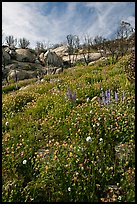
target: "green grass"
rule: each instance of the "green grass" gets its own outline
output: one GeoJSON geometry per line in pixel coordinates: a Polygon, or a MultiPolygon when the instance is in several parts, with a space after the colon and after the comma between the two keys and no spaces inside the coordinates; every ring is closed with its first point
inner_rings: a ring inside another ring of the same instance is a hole
{"type": "Polygon", "coordinates": [[[67,202],[107,202],[111,202],[115,201],[124,202],[131,202],[135,201],[135,129],[134,125],[135,119],[135,87],[127,79],[124,70],[124,64],[128,59],[126,55],[114,65],[107,65],[96,63],[91,66],[77,66],[70,69],[66,69],[63,73],[56,75],[49,75],[44,77],[45,82],[38,84],[31,81],[22,82],[21,86],[32,84],[27,90],[18,90],[13,93],[11,86],[3,87],[4,92],[2,99],[2,199],[3,202],[58,202],[62,201],[67,202]],[[105,105],[99,103],[98,100],[101,100],[102,92],[111,89],[111,100],[109,104],[105,105]],[[66,97],[67,89],[72,89],[72,96],[76,91],[76,101],[66,97]],[[115,92],[118,92],[118,101],[115,100],[115,92]],[[25,159],[27,164],[22,164],[25,159]],[[124,100],[122,98],[124,92],[124,100]]]}

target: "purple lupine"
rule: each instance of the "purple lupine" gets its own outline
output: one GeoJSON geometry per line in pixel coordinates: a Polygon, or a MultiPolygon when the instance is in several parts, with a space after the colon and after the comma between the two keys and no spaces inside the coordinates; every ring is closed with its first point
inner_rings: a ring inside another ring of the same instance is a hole
{"type": "Polygon", "coordinates": [[[106,102],[103,90],[102,92],[102,101],[105,105],[106,102]]]}
{"type": "Polygon", "coordinates": [[[70,88],[66,94],[66,96],[68,99],[72,99],[72,90],[71,92],[70,88]]]}
{"type": "Polygon", "coordinates": [[[76,93],[75,91],[73,96],[72,94],[72,90],[69,89],[67,93],[66,92],[66,97],[71,100],[74,101],[76,100],[76,93]]]}
{"type": "Polygon", "coordinates": [[[108,98],[108,90],[105,91],[106,98],[108,98]]]}
{"type": "Polygon", "coordinates": [[[118,95],[115,91],[115,99],[117,103],[118,100],[118,95]]]}
{"type": "Polygon", "coordinates": [[[107,104],[110,103],[110,89],[108,90],[106,90],[106,100],[107,104]]]}
{"type": "Polygon", "coordinates": [[[75,91],[73,97],[72,95],[72,100],[75,101],[76,101],[76,93],[75,91]]]}
{"type": "Polygon", "coordinates": [[[108,103],[108,91],[106,89],[105,93],[106,99],[105,103],[106,102],[107,105],[108,103]]]}
{"type": "Polygon", "coordinates": [[[108,101],[110,104],[110,88],[108,91],[108,101]]]}

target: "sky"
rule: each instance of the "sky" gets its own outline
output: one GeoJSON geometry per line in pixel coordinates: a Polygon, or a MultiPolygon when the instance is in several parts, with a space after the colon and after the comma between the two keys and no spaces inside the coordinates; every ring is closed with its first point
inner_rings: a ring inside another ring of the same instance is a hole
{"type": "Polygon", "coordinates": [[[67,42],[66,36],[70,34],[74,35],[78,35],[82,43],[84,36],[89,36],[93,38],[98,35],[109,39],[115,36],[118,26],[122,20],[129,22],[135,29],[135,2],[2,2],[2,25],[3,37],[10,35],[12,35],[17,39],[25,37],[26,39],[30,41],[30,47],[34,48],[37,41],[45,43],[49,45],[58,43],[67,42]]]}

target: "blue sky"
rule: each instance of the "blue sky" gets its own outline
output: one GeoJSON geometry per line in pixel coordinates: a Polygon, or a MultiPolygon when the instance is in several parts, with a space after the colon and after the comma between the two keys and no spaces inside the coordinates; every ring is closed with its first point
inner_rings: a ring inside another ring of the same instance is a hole
{"type": "Polygon", "coordinates": [[[116,32],[118,26],[121,20],[124,20],[130,23],[135,28],[135,2],[2,2],[2,28],[5,36],[12,35],[17,38],[21,38],[24,37],[30,41],[30,47],[35,47],[37,41],[44,42],[47,44],[53,44],[62,42],[66,42],[66,37],[68,34],[79,35],[81,42],[86,34],[94,38],[97,34],[106,38],[111,38],[116,32]]]}

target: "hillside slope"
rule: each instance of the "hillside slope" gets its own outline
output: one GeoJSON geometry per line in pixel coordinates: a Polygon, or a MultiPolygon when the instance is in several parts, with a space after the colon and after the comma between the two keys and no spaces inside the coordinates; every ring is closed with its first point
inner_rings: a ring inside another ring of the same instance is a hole
{"type": "Polygon", "coordinates": [[[128,60],[128,55],[119,60],[116,64],[108,65],[98,62],[90,66],[74,67],[66,70],[60,74],[44,76],[44,81],[37,84],[33,81],[30,81],[30,85],[25,89],[14,91],[6,92],[6,87],[2,99],[2,178],[3,182],[2,193],[2,198],[3,202],[40,202],[44,201],[53,202],[67,201],[74,202],[111,202],[116,201],[131,202],[135,202],[135,129],[134,125],[135,119],[135,90],[134,83],[128,81],[125,71],[125,65],[128,60]]]}

